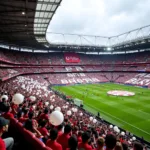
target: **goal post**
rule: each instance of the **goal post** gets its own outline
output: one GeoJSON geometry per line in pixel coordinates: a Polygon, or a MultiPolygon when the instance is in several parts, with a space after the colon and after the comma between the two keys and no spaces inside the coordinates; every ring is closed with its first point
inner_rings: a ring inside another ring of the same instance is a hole
{"type": "Polygon", "coordinates": [[[80,107],[82,104],[83,106],[83,101],[79,99],[76,98],[72,101],[74,101],[74,104],[80,107]]]}

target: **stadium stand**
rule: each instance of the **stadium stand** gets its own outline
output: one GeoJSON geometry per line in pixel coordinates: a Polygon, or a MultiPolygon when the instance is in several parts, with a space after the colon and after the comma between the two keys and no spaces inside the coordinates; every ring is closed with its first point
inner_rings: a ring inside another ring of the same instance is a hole
{"type": "MultiPolygon", "coordinates": [[[[0,150],[88,150],[150,150],[150,143],[144,139],[122,129],[103,119],[98,111],[97,116],[85,110],[83,105],[77,106],[73,103],[72,97],[53,89],[52,85],[68,85],[100,83],[105,83],[109,82],[113,83],[138,86],[146,88],[150,88],[150,41],[149,32],[139,37],[138,35],[143,30],[149,26],[134,30],[121,35],[126,35],[125,41],[119,41],[120,36],[117,36],[117,43],[111,44],[112,47],[98,43],[98,38],[103,42],[103,37],[97,36],[90,36],[97,44],[90,46],[84,45],[83,41],[88,41],[84,35],[76,35],[80,38],[81,45],[73,45],[66,42],[64,38],[70,34],[62,34],[65,44],[48,42],[46,38],[46,30],[62,0],[4,0],[0,0],[0,7],[1,11],[0,20],[1,31],[0,38],[0,150]],[[58,125],[54,125],[50,116],[56,108],[62,111],[64,118],[62,123],[58,125]],[[24,98],[21,103],[17,104],[13,98],[16,93],[22,94],[24,98]],[[135,30],[136,34],[135,39],[128,39],[131,35],[135,30]],[[109,53],[108,48],[112,49],[109,53]]],[[[110,45],[114,37],[104,37],[110,45]]]]}
{"type": "MultiPolygon", "coordinates": [[[[110,126],[110,124],[97,117],[97,124],[95,124],[88,119],[93,115],[81,108],[74,106],[71,102],[67,102],[47,87],[50,85],[58,85],[62,84],[66,85],[71,84],[77,84],[81,83],[83,84],[92,83],[113,82],[123,84],[133,84],[137,86],[145,86],[150,87],[150,77],[149,73],[144,71],[149,69],[150,64],[144,64],[149,62],[149,56],[146,52],[139,55],[132,55],[128,57],[125,55],[111,56],[111,58],[106,56],[94,56],[81,54],[80,56],[81,62],[76,65],[65,63],[62,53],[52,54],[48,56],[43,54],[42,55],[36,54],[20,53],[8,52],[2,51],[0,57],[1,64],[0,77],[2,81],[0,85],[1,95],[8,95],[8,100],[2,99],[0,103],[5,103],[10,108],[1,113],[1,115],[10,120],[9,135],[13,137],[18,143],[16,147],[23,149],[47,150],[54,149],[64,149],[69,148],[67,141],[73,138],[70,131],[66,134],[62,132],[61,134],[57,133],[57,127],[52,126],[49,121],[48,116],[56,107],[60,107],[65,119],[63,126],[65,129],[69,123],[71,126],[72,134],[76,135],[78,139],[74,138],[79,142],[79,148],[92,149],[99,147],[99,143],[97,142],[99,135],[102,139],[106,138],[106,148],[110,141],[117,138],[117,140],[131,149],[134,145],[133,136],[127,131],[120,129],[125,135],[115,132],[110,126]],[[21,93],[25,96],[25,100],[22,105],[17,106],[12,103],[12,96],[16,93],[21,93]],[[71,109],[75,107],[79,110],[73,113],[71,117],[67,115],[67,111],[66,106],[71,109]],[[30,98],[31,94],[36,97],[36,101],[32,102],[30,98]],[[48,136],[53,130],[54,137],[47,138],[48,136]],[[62,140],[56,141],[55,136],[62,140]],[[88,139],[92,139],[90,143],[87,144],[88,139]],[[24,144],[24,140],[29,144],[24,144]],[[50,100],[49,97],[55,97],[50,100]],[[61,139],[62,133],[64,138],[61,139]],[[49,106],[53,106],[52,110],[49,106]],[[87,141],[84,141],[84,137],[87,141]],[[47,139],[49,142],[46,143],[47,139]],[[133,57],[135,61],[133,62],[133,57]],[[142,73],[138,71],[143,71],[142,73]]],[[[136,141],[139,141],[138,137],[136,141]]]]}
{"type": "MultiPolygon", "coordinates": [[[[72,65],[72,63],[66,63],[64,59],[64,54],[62,53],[50,53],[50,55],[44,54],[43,53],[41,57],[40,53],[35,55],[31,53],[19,52],[12,52],[1,49],[0,54],[0,59],[1,61],[13,64],[33,64],[38,65],[36,64],[47,65],[64,65],[64,64],[68,65],[72,65]]],[[[110,56],[104,55],[92,55],[78,54],[81,60],[82,61],[78,63],[78,65],[82,64],[83,65],[92,64],[96,65],[97,64],[126,64],[145,63],[149,63],[150,61],[149,52],[139,52],[141,53],[127,54],[115,54],[110,56]]]]}

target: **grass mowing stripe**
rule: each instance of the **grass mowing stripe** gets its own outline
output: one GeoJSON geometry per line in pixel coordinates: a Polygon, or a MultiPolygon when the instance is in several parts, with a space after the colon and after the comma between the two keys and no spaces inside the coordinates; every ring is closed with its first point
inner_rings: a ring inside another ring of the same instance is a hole
{"type": "Polygon", "coordinates": [[[122,85],[116,84],[110,84],[106,83],[108,84],[95,84],[81,85],[62,87],[56,87],[56,89],[61,91],[67,95],[72,96],[75,98],[78,98],[84,101],[85,107],[86,108],[90,111],[95,113],[100,110],[102,116],[104,116],[103,118],[123,128],[128,130],[133,133],[139,136],[143,136],[145,139],[150,140],[150,136],[147,134],[133,127],[134,126],[148,133],[150,133],[150,90],[136,87],[122,85]],[[117,97],[111,96],[107,97],[106,92],[110,90],[115,90],[113,89],[132,91],[136,93],[137,94],[133,97],[117,97]],[[102,113],[102,111],[109,113],[114,116],[128,123],[130,123],[128,124],[127,124],[116,119],[112,117],[107,114],[102,113]],[[86,93],[86,89],[88,89],[88,97],[82,96],[86,93]],[[130,124],[133,125],[133,126],[128,125],[130,124]],[[91,107],[94,106],[94,108],[91,107]]]}
{"type": "MultiPolygon", "coordinates": [[[[138,111],[133,108],[133,105],[129,107],[125,105],[127,104],[123,103],[122,105],[122,100],[120,101],[119,102],[120,107],[122,107],[122,109],[127,110],[129,113],[130,111],[130,114],[138,115],[136,116],[140,118],[143,119],[143,114],[139,113],[136,112],[138,111]]],[[[118,103],[117,105],[118,101],[114,100],[116,101],[110,101],[102,102],[111,106],[115,105],[114,106],[114,107],[118,107],[118,103]]],[[[149,118],[150,118],[150,114],[148,113],[144,114],[147,115],[144,117],[149,118]]],[[[95,92],[98,90],[94,90],[94,93],[98,94],[100,92],[95,92]]],[[[84,90],[82,86],[81,88],[77,88],[81,90],[80,91],[84,90]]],[[[97,99],[99,101],[98,99],[100,99],[100,97],[97,97],[97,99]]],[[[92,96],[93,99],[95,96],[92,96]]],[[[118,98],[117,96],[116,98],[118,98]]],[[[107,97],[108,99],[108,96],[107,97]]]]}
{"type": "MultiPolygon", "coordinates": [[[[101,112],[101,114],[100,114],[102,118],[105,118],[105,120],[110,120],[108,121],[114,124],[118,125],[118,126],[123,128],[124,124],[123,124],[120,122],[116,121],[116,119],[115,119],[110,116],[108,116],[108,115],[101,112]]],[[[84,104],[84,109],[85,109],[90,112],[91,112],[95,115],[97,115],[97,110],[96,110],[89,106],[85,105],[84,104]]]]}
{"type": "MultiPolygon", "coordinates": [[[[125,108],[127,107],[121,106],[122,108],[123,109],[119,111],[122,111],[121,116],[122,114],[126,114],[125,117],[128,113],[131,117],[132,116],[134,117],[132,118],[127,119],[129,118],[126,118],[126,122],[127,120],[128,119],[128,122],[132,122],[134,120],[141,120],[145,121],[145,120],[141,114],[140,113],[138,114],[137,115],[135,109],[134,111],[128,108],[129,109],[125,108]]],[[[94,97],[93,95],[91,99],[94,99],[92,100],[99,102],[97,103],[102,103],[106,105],[110,105],[108,106],[112,109],[110,110],[119,110],[118,104],[116,102],[116,106],[112,106],[112,105],[108,103],[109,104],[105,104],[105,101],[104,103],[103,98],[99,97],[99,99],[95,98],[94,97]],[[99,101],[100,100],[102,101],[99,101]]],[[[77,89],[73,87],[68,87],[70,88],[66,88],[70,91],[77,91],[75,92],[81,95],[82,95],[82,90],[77,90],[77,89]]],[[[116,116],[121,117],[119,114],[116,114],[116,116]]],[[[101,111],[100,109],[99,111],[101,111]]]]}
{"type": "MultiPolygon", "coordinates": [[[[121,120],[121,119],[114,116],[107,112],[103,111],[102,110],[103,113],[108,115],[111,116],[111,117],[116,119],[120,121],[133,127],[147,134],[148,135],[150,135],[150,133],[147,132],[129,123],[123,120],[121,120]]],[[[97,110],[97,108],[89,104],[87,105],[97,110]]]]}
{"type": "MultiPolygon", "coordinates": [[[[145,121],[145,119],[144,119],[142,114],[141,113],[137,113],[136,110],[125,107],[122,105],[121,107],[121,105],[119,106],[123,109],[120,111],[124,112],[121,114],[130,114],[128,115],[133,116],[133,118],[129,118],[130,120],[130,122],[134,120],[141,120],[145,121]]],[[[114,109],[118,110],[118,108],[119,108],[117,103],[116,102],[116,106],[112,106],[111,103],[107,102],[109,103],[104,103],[106,102],[102,100],[104,99],[99,97],[99,99],[93,97],[95,96],[92,96],[91,98],[91,99],[95,100],[93,101],[101,102],[101,103],[109,105],[110,108],[111,106],[111,110],[116,110],[114,109]],[[102,99],[101,100],[101,101],[98,100],[102,99]]],[[[75,92],[76,90],[76,94],[77,92],[79,96],[79,94],[82,95],[83,94],[82,91],[83,90],[78,90],[75,88],[76,86],[73,87],[65,87],[70,91],[75,92]]],[[[116,116],[121,117],[121,116],[116,115],[116,116]]],[[[77,88],[79,89],[79,87],[77,88]]]]}

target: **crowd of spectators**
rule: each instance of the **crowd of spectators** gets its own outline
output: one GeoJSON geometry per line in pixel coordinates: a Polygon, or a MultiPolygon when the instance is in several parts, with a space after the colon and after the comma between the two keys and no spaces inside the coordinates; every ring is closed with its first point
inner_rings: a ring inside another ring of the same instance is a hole
{"type": "MultiPolygon", "coordinates": [[[[150,87],[150,78],[149,73],[137,73],[119,72],[106,72],[88,73],[89,72],[83,73],[47,73],[47,71],[45,74],[39,73],[38,71],[34,73],[38,73],[39,75],[28,75],[28,77],[34,77],[36,78],[38,76],[38,80],[44,80],[50,82],[48,83],[53,85],[60,84],[78,84],[94,83],[111,82],[125,84],[132,84],[138,86],[146,86],[150,87]],[[140,75],[142,76],[139,76],[140,75]]],[[[8,69],[6,73],[3,69],[0,69],[1,70],[2,70],[0,73],[0,77],[2,81],[18,76],[16,79],[21,77],[21,74],[17,73],[19,72],[12,69],[8,69]]],[[[46,71],[46,69],[44,70],[46,71]]],[[[27,75],[26,76],[27,78],[27,75]]]]}
{"type": "MultiPolygon", "coordinates": [[[[115,131],[113,127],[108,124],[104,122],[102,118],[97,119],[96,117],[80,108],[76,106],[71,102],[68,102],[61,98],[52,91],[47,89],[48,83],[43,79],[38,76],[33,76],[31,77],[20,77],[17,81],[13,80],[1,84],[0,87],[1,94],[0,105],[1,116],[9,120],[15,118],[22,124],[24,128],[30,132],[38,139],[53,150],[114,150],[126,150],[130,149],[139,150],[143,150],[143,145],[136,140],[128,131],[124,131],[125,134],[122,134],[122,131],[115,131]],[[49,114],[54,111],[56,107],[60,107],[61,111],[64,116],[64,122],[58,126],[53,126],[49,120],[49,114]],[[12,102],[12,98],[15,93],[22,93],[25,97],[23,104],[17,105],[12,102]],[[36,96],[36,100],[32,101],[30,96],[36,96]],[[69,109],[71,111],[71,115],[66,114],[69,109]],[[75,113],[72,108],[76,108],[77,110],[75,113]],[[7,95],[8,99],[6,97],[2,97],[3,95],[7,95]]],[[[2,130],[5,125],[0,126],[0,131],[2,130]]],[[[13,139],[10,143],[13,144],[13,139]]],[[[0,139],[2,142],[4,140],[0,139]]],[[[0,150],[5,150],[4,148],[0,150]]]]}
{"type": "MultiPolygon", "coordinates": [[[[0,53],[0,79],[3,81],[14,77],[19,75],[41,73],[67,73],[74,72],[78,73],[85,72],[89,73],[90,72],[115,72],[128,72],[128,73],[135,72],[149,72],[150,70],[150,64],[149,52],[137,53],[133,54],[115,55],[94,55],[78,54],[80,58],[80,62],[78,63],[66,63],[64,58],[64,54],[62,53],[55,53],[43,54],[39,54],[20,52],[7,51],[1,50],[0,53]],[[140,64],[135,64],[135,63],[139,63],[140,64]],[[146,63],[148,64],[143,64],[146,63]],[[75,65],[77,66],[72,66],[75,65]]],[[[115,79],[114,77],[110,77],[111,75],[112,74],[108,73],[107,74],[105,80],[111,80],[115,79]]],[[[102,81],[104,80],[103,78],[102,81]]]]}
{"type": "MultiPolygon", "coordinates": [[[[64,53],[49,53],[48,55],[44,53],[40,54],[41,53],[29,53],[23,52],[11,51],[1,50],[0,53],[0,60],[3,61],[10,62],[16,64],[30,64],[41,65],[39,64],[46,65],[63,65],[67,64],[68,65],[69,63],[66,63],[64,57],[64,53]]],[[[83,54],[78,54],[80,58],[80,63],[77,64],[81,64],[83,65],[90,64],[125,64],[144,63],[150,63],[150,61],[149,52],[140,52],[142,53],[127,54],[105,55],[93,55],[87,54],[89,55],[83,54]]],[[[70,63],[70,65],[72,65],[72,63],[70,63]]]]}
{"type": "MultiPolygon", "coordinates": [[[[0,78],[5,81],[0,84],[0,137],[8,130],[9,121],[14,118],[20,123],[21,123],[23,128],[30,132],[40,141],[53,150],[126,150],[130,149],[139,150],[143,150],[144,145],[135,139],[135,137],[127,131],[123,131],[122,129],[114,130],[113,126],[103,121],[103,118],[95,116],[76,106],[71,102],[67,102],[56,94],[51,89],[47,89],[49,84],[60,84],[93,83],[107,82],[128,83],[134,84],[129,80],[131,79],[142,80],[146,82],[139,82],[149,86],[150,86],[149,78],[149,74],[138,76],[138,73],[112,72],[99,72],[102,71],[143,71],[150,70],[150,65],[149,64],[141,66],[141,65],[122,66],[116,64],[132,64],[137,62],[140,63],[150,63],[150,59],[146,52],[142,53],[119,55],[114,55],[110,56],[102,55],[98,56],[92,55],[79,54],[81,62],[77,65],[85,65],[83,66],[72,66],[72,64],[66,63],[63,57],[63,53],[39,54],[1,51],[0,54],[1,67],[8,67],[0,69],[0,78]],[[58,106],[65,117],[63,123],[57,126],[52,125],[49,118],[51,114],[58,106]],[[20,93],[26,97],[21,105],[17,105],[12,102],[12,98],[15,93],[20,93]],[[62,67],[61,66],[41,67],[23,67],[22,64],[27,65],[71,65],[62,67]],[[40,75],[34,75],[18,76],[24,74],[30,74],[33,73],[37,73],[40,75]],[[36,97],[35,101],[32,101],[31,96],[36,97]],[[67,111],[71,111],[71,115],[68,115],[67,111]],[[86,64],[91,64],[94,66],[89,66],[86,64]],[[98,73],[94,73],[94,71],[99,71],[98,73]],[[77,111],[73,111],[75,107],[77,111]],[[77,72],[75,73],[69,73],[71,72],[77,72]],[[6,80],[10,78],[10,81],[6,80]],[[16,75],[17,77],[13,79],[16,75]]],[[[0,150],[8,150],[12,149],[14,142],[13,138],[10,137],[5,139],[0,138],[0,150]]],[[[133,83],[138,84],[138,81],[133,83]]]]}

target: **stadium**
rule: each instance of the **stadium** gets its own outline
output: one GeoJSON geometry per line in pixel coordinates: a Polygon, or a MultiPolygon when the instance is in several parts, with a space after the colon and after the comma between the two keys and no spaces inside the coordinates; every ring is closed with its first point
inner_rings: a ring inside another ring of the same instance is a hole
{"type": "Polygon", "coordinates": [[[51,32],[49,28],[53,22],[55,17],[60,8],[63,7],[63,0],[6,0],[0,2],[0,73],[0,150],[83,150],[126,150],[130,149],[139,150],[145,150],[150,149],[150,25],[137,28],[121,34],[110,36],[103,36],[86,34],[51,32]]]}

